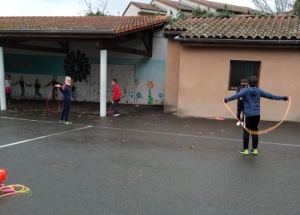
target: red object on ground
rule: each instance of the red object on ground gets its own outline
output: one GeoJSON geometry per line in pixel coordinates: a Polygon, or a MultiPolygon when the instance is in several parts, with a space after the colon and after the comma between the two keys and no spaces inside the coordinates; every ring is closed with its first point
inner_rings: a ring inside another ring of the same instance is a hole
{"type": "Polygon", "coordinates": [[[2,184],[5,179],[6,181],[6,177],[7,171],[6,169],[0,169],[0,184],[2,184]]]}

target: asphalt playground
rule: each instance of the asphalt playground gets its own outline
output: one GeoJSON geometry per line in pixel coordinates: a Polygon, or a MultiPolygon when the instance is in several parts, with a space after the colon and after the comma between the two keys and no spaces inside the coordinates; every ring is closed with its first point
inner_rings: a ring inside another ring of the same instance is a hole
{"type": "MultiPolygon", "coordinates": [[[[0,215],[7,215],[153,215],[250,215],[254,214],[273,215],[300,215],[300,144],[299,123],[285,122],[272,132],[260,136],[259,156],[244,156],[238,153],[242,146],[242,128],[235,125],[235,121],[229,119],[219,120],[200,118],[180,118],[169,113],[164,113],[162,106],[147,106],[121,105],[121,117],[113,117],[99,118],[99,103],[72,103],[70,119],[72,125],[58,125],[58,116],[48,111],[44,101],[13,101],[6,111],[0,111],[0,168],[5,168],[9,171],[4,185],[21,184],[33,190],[31,195],[21,194],[0,198],[0,215]]],[[[276,122],[264,122],[260,124],[261,129],[273,126],[276,122]]],[[[51,106],[55,108],[55,102],[51,106]]]]}

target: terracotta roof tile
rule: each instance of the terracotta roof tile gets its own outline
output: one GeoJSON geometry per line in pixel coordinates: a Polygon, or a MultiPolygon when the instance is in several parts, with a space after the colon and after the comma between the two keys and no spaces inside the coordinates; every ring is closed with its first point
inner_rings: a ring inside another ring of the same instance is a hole
{"type": "Polygon", "coordinates": [[[178,10],[186,11],[190,11],[191,13],[194,9],[194,8],[181,3],[169,0],[154,0],[156,1],[166,5],[170,7],[172,7],[178,10]]]}
{"type": "Polygon", "coordinates": [[[165,12],[167,11],[160,8],[153,4],[149,4],[137,2],[131,2],[131,4],[136,6],[137,7],[141,9],[156,11],[159,11],[157,12],[161,11],[165,12]]]}
{"type": "Polygon", "coordinates": [[[132,17],[128,16],[78,16],[76,17],[0,17],[0,32],[19,31],[28,31],[28,33],[31,31],[51,31],[55,32],[72,31],[76,34],[76,31],[91,31],[93,32],[110,31],[114,34],[118,34],[136,30],[137,31],[144,28],[148,28],[162,24],[167,21],[167,17],[161,16],[154,17],[138,16],[132,17]]]}
{"type": "Polygon", "coordinates": [[[250,11],[258,11],[253,9],[252,8],[240,6],[228,4],[216,2],[203,0],[190,0],[188,1],[203,5],[210,8],[217,10],[224,10],[225,6],[227,6],[227,9],[232,12],[245,13],[249,12],[250,11]]]}
{"type": "Polygon", "coordinates": [[[291,16],[273,16],[255,17],[249,16],[243,15],[245,16],[236,16],[229,18],[205,18],[199,17],[189,18],[185,20],[179,21],[170,26],[165,29],[165,31],[186,31],[180,35],[180,37],[187,38],[203,38],[244,39],[300,39],[300,18],[291,16]]]}

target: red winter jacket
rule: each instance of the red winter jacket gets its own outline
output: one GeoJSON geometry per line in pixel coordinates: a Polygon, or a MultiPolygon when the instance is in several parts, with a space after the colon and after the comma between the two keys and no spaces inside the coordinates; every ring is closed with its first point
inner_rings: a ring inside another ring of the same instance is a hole
{"type": "Polygon", "coordinates": [[[119,87],[116,83],[114,86],[114,87],[112,99],[112,101],[119,100],[121,99],[121,92],[119,87]]]}

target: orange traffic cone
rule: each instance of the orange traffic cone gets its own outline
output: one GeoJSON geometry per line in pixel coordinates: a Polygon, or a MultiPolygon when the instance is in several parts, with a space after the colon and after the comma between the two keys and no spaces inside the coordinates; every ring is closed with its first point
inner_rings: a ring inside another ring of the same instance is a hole
{"type": "Polygon", "coordinates": [[[0,186],[2,184],[5,179],[6,181],[6,177],[7,171],[6,169],[0,169],[0,186]]]}

